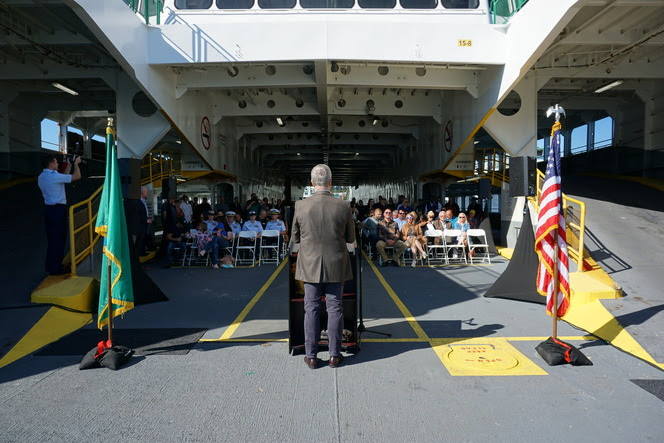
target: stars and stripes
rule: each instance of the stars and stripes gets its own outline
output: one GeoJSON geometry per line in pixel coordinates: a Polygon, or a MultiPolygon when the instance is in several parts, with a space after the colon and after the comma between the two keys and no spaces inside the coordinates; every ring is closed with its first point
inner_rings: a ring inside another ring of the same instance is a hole
{"type": "Polygon", "coordinates": [[[561,124],[557,121],[552,128],[551,140],[544,182],[540,202],[536,235],[535,248],[539,258],[539,265],[536,285],[539,293],[547,297],[547,312],[553,316],[554,303],[553,299],[554,289],[557,293],[557,316],[562,317],[569,307],[569,263],[566,239],[566,231],[564,214],[562,208],[562,197],[560,173],[560,154],[561,124]],[[557,266],[558,270],[558,288],[554,288],[554,254],[556,241],[558,246],[557,266]]]}

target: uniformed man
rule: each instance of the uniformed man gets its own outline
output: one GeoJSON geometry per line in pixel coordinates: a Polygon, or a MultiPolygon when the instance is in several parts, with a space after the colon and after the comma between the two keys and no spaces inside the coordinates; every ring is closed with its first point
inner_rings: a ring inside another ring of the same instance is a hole
{"type": "Polygon", "coordinates": [[[49,155],[44,158],[42,165],[44,169],[38,178],[38,185],[42,192],[44,200],[44,216],[47,239],[47,253],[45,263],[45,271],[52,275],[56,275],[65,273],[62,263],[67,236],[67,203],[65,189],[65,184],[73,182],[81,179],[81,173],[79,167],[81,161],[80,157],[76,157],[73,162],[68,161],[63,174],[58,172],[58,159],[53,155],[49,155]]]}
{"type": "Polygon", "coordinates": [[[242,230],[242,226],[236,220],[236,212],[231,210],[225,212],[226,219],[226,223],[233,235],[233,243],[232,241],[233,249],[233,255],[235,255],[235,248],[237,245],[237,239],[239,234],[242,230]]]}
{"type": "Polygon", "coordinates": [[[280,235],[278,245],[278,250],[281,251],[282,246],[283,242],[288,242],[287,228],[284,221],[279,218],[280,214],[280,210],[274,208],[270,210],[271,220],[266,223],[265,230],[274,230],[278,231],[280,235]]]}
{"type": "Polygon", "coordinates": [[[247,214],[249,215],[249,220],[245,221],[242,228],[243,231],[252,231],[256,233],[256,239],[257,237],[256,244],[255,253],[257,258],[260,251],[260,238],[263,231],[263,228],[261,224],[257,219],[257,214],[255,211],[251,211],[247,214]]]}

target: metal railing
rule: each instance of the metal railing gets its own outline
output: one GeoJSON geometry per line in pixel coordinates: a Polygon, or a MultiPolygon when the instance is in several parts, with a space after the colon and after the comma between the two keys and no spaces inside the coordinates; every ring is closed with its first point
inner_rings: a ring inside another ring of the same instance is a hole
{"type": "MultiPolygon", "coordinates": [[[[582,272],[592,269],[591,265],[584,261],[584,257],[589,257],[584,245],[586,208],[585,203],[570,197],[563,193],[563,212],[566,223],[568,252],[571,258],[577,262],[577,271],[582,272]]],[[[537,192],[536,196],[529,199],[538,211],[545,176],[543,172],[537,170],[537,192]]]]}
{"type": "Polygon", "coordinates": [[[160,181],[175,176],[181,175],[181,161],[178,152],[160,150],[149,152],[145,158],[141,168],[141,185],[147,185],[151,183],[157,183],[161,186],[160,181]]]}
{"type": "Polygon", "coordinates": [[[146,25],[150,25],[150,17],[155,16],[156,25],[160,25],[161,21],[161,13],[163,8],[164,0],[124,0],[127,5],[135,12],[140,14],[145,20],[146,25]]]}
{"type": "MultiPolygon", "coordinates": [[[[102,185],[87,199],[71,206],[69,212],[70,262],[72,276],[77,276],[77,266],[88,257],[93,258],[94,247],[101,236],[95,232],[95,226],[101,197],[102,185]]],[[[91,263],[91,270],[93,267],[93,263],[91,263]]]]}
{"type": "Polygon", "coordinates": [[[520,10],[529,0],[491,0],[489,8],[492,24],[503,24],[508,22],[510,18],[520,10]]]}
{"type": "Polygon", "coordinates": [[[477,149],[475,152],[475,173],[482,178],[490,178],[493,186],[500,186],[504,182],[509,182],[509,175],[508,171],[509,167],[509,161],[510,157],[508,153],[500,149],[492,148],[487,148],[483,149],[477,149]]]}

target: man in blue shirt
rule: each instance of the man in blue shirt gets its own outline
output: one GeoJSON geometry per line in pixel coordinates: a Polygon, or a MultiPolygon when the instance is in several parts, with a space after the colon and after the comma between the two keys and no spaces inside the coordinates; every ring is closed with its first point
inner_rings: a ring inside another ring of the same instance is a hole
{"type": "Polygon", "coordinates": [[[44,169],[38,178],[38,185],[42,192],[44,199],[44,216],[47,239],[47,252],[45,264],[46,272],[52,275],[65,274],[62,264],[67,236],[67,216],[65,184],[80,180],[81,174],[79,167],[81,157],[76,157],[73,164],[68,161],[64,173],[58,173],[58,159],[53,155],[49,155],[44,158],[42,165],[44,169]]]}

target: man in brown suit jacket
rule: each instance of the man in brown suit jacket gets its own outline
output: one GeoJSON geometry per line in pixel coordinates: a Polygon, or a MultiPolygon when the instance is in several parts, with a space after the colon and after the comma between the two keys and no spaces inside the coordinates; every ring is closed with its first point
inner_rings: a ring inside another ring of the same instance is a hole
{"type": "Polygon", "coordinates": [[[320,321],[319,312],[322,295],[326,297],[326,307],[328,316],[329,366],[336,367],[341,363],[341,341],[343,326],[342,294],[344,282],[353,278],[351,266],[346,243],[353,243],[355,239],[355,228],[349,204],[331,194],[332,174],[328,165],[320,164],[311,169],[311,183],[316,189],[316,193],[307,199],[296,202],[292,231],[293,242],[299,244],[296,273],[295,278],[303,282],[305,291],[304,303],[305,313],[304,325],[305,337],[305,363],[312,369],[317,367],[317,347],[320,334],[320,321]]]}

